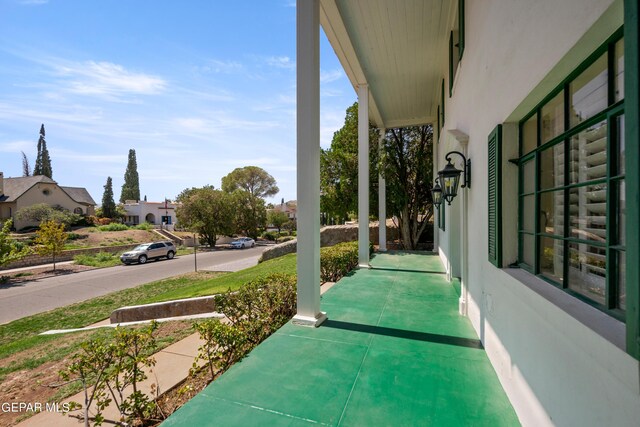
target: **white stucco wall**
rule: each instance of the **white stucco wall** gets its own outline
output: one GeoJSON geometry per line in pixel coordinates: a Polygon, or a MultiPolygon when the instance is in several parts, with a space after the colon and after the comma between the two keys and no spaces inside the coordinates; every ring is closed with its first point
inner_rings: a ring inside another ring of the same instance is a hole
{"type": "MultiPolygon", "coordinates": [[[[527,113],[580,62],[622,24],[622,2],[609,0],[466,1],[466,35],[464,55],[455,82],[453,97],[448,98],[448,81],[446,81],[446,121],[439,147],[440,168],[444,166],[443,156],[446,152],[461,147],[445,129],[457,129],[469,135],[468,153],[473,162],[472,187],[468,192],[468,210],[462,219],[469,224],[468,241],[468,315],[484,344],[495,369],[523,424],[533,426],[637,426],[640,421],[640,374],[639,363],[609,341],[502,269],[495,268],[487,259],[487,137],[497,124],[516,122],[527,113]]],[[[504,265],[516,260],[516,230],[517,200],[514,182],[517,177],[516,167],[508,164],[504,166],[504,265]]],[[[445,233],[439,232],[439,247],[443,260],[455,265],[460,263],[461,254],[455,252],[454,246],[460,247],[460,237],[450,233],[460,225],[460,216],[452,209],[448,209],[445,233]]],[[[504,160],[516,157],[517,133],[514,126],[506,124],[503,144],[504,160]]],[[[572,304],[596,318],[601,313],[576,299],[572,304]]],[[[448,79],[448,68],[441,72],[448,79]]],[[[460,197],[452,203],[460,205],[460,197]]]]}

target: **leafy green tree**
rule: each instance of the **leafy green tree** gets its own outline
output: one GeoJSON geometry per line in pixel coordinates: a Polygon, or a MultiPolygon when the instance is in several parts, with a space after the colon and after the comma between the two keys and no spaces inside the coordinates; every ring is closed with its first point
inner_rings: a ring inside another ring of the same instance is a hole
{"type": "MultiPolygon", "coordinates": [[[[357,213],[358,203],[358,102],[347,108],[344,126],[334,134],[330,148],[321,150],[321,211],[329,215],[331,222],[342,223],[350,218],[349,216],[357,213]]],[[[378,180],[378,130],[370,125],[369,135],[370,181],[370,214],[374,217],[377,213],[377,196],[376,192],[378,180]]]]}
{"type": "Polygon", "coordinates": [[[14,240],[10,237],[10,232],[12,225],[12,220],[10,219],[5,221],[0,231],[0,266],[16,261],[25,256],[29,253],[29,248],[26,246],[14,240]]]}
{"type": "Polygon", "coordinates": [[[112,178],[108,176],[106,183],[104,187],[104,191],[102,201],[102,216],[108,218],[113,218],[117,216],[116,209],[116,205],[114,199],[112,184],[112,178]]]}
{"type": "MultiPolygon", "coordinates": [[[[272,210],[267,213],[267,223],[271,225],[276,228],[277,228],[279,237],[281,230],[281,227],[289,221],[288,215],[282,211],[278,211],[272,210]]],[[[276,240],[277,243],[277,237],[276,240]]]]}
{"type": "Polygon", "coordinates": [[[263,198],[275,195],[279,191],[274,178],[263,169],[255,166],[249,166],[241,168],[237,168],[226,176],[222,178],[222,189],[226,192],[233,195],[234,204],[236,208],[235,219],[235,232],[246,235],[255,239],[258,235],[259,229],[264,228],[266,221],[266,205],[263,198]]]}
{"type": "Polygon", "coordinates": [[[46,145],[44,124],[41,124],[40,134],[37,147],[37,155],[33,172],[33,176],[39,175],[43,175],[52,178],[52,169],[50,156],[46,145]]]}
{"type": "Polygon", "coordinates": [[[64,224],[67,229],[72,225],[77,223],[83,219],[81,215],[72,213],[65,209],[59,206],[53,207],[44,203],[39,204],[35,204],[21,209],[16,213],[16,217],[20,220],[39,224],[43,222],[52,220],[58,223],[64,224]]]}
{"type": "Polygon", "coordinates": [[[54,273],[56,269],[56,258],[62,251],[68,236],[64,230],[65,228],[64,224],[59,223],[54,220],[48,220],[40,224],[40,228],[36,233],[35,243],[37,244],[36,251],[43,256],[52,256],[54,273]]]}
{"type": "Polygon", "coordinates": [[[428,125],[387,130],[384,141],[381,168],[385,177],[387,186],[387,205],[389,215],[397,217],[400,236],[405,249],[415,249],[422,233],[433,217],[433,205],[430,191],[433,183],[432,174],[433,127],[428,125]]]}
{"type": "Polygon", "coordinates": [[[239,189],[247,191],[253,197],[263,198],[272,196],[278,193],[279,189],[274,178],[262,168],[254,166],[247,166],[242,168],[237,168],[226,176],[222,178],[222,189],[227,192],[231,193],[239,189]]]}
{"type": "Polygon", "coordinates": [[[257,239],[260,230],[264,229],[267,221],[266,205],[264,200],[258,197],[253,196],[247,191],[239,189],[230,194],[234,210],[234,233],[242,234],[257,239]]]}
{"type": "Polygon", "coordinates": [[[136,153],[134,149],[129,149],[128,162],[124,178],[120,199],[120,203],[125,203],[126,200],[140,200],[140,196],[139,177],[137,167],[136,153]]]}
{"type": "Polygon", "coordinates": [[[231,194],[219,190],[215,190],[211,185],[200,188],[185,189],[178,196],[176,201],[180,204],[176,210],[176,214],[178,221],[184,228],[196,232],[200,235],[202,241],[207,243],[211,247],[215,247],[217,236],[222,235],[229,235],[233,233],[234,213],[234,206],[231,194]]]}

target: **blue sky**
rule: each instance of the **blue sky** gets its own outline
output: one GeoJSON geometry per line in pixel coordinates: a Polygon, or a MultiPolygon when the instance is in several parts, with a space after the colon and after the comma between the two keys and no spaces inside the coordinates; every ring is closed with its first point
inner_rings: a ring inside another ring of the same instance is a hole
{"type": "MultiPolygon", "coordinates": [[[[0,0],[0,170],[8,177],[22,176],[21,150],[26,153],[33,169],[40,124],[45,123],[47,144],[52,160],[53,178],[63,186],[85,186],[99,204],[107,176],[113,177],[115,197],[119,197],[130,147],[136,150],[142,197],[146,194],[150,202],[174,197],[185,188],[212,184],[219,189],[221,177],[238,167],[256,164],[275,176],[281,192],[269,201],[296,199],[295,166],[295,1],[133,0],[124,1],[74,0],[0,0]]],[[[346,108],[357,98],[329,43],[321,32],[321,146],[328,147],[333,134],[343,123],[346,108]]]]}

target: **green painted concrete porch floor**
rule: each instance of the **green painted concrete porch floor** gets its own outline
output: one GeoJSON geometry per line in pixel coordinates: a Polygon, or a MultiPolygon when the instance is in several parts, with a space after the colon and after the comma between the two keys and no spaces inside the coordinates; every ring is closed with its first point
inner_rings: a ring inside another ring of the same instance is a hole
{"type": "Polygon", "coordinates": [[[375,255],[371,263],[374,269],[358,271],[342,280],[322,297],[322,310],[327,312],[329,319],[318,328],[308,328],[287,324],[169,418],[162,426],[245,426],[249,425],[300,426],[313,424],[351,426],[482,426],[520,425],[469,320],[457,314],[458,294],[455,286],[447,282],[439,257],[425,254],[395,252],[375,255]]]}

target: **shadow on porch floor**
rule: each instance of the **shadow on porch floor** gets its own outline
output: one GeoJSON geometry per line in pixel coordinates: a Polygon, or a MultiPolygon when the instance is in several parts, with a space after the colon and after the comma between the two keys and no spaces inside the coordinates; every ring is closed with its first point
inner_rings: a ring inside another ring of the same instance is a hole
{"type": "Polygon", "coordinates": [[[439,258],[430,254],[391,252],[374,256],[371,270],[359,270],[342,280],[322,297],[322,309],[330,318],[318,328],[306,328],[287,324],[163,423],[164,426],[185,425],[275,425],[292,426],[313,424],[350,426],[373,425],[413,426],[420,425],[450,426],[459,425],[514,426],[519,422],[468,319],[457,314],[458,296],[455,285],[447,281],[439,258]]]}

